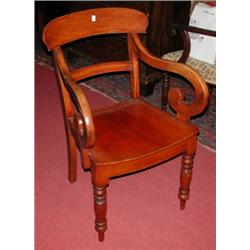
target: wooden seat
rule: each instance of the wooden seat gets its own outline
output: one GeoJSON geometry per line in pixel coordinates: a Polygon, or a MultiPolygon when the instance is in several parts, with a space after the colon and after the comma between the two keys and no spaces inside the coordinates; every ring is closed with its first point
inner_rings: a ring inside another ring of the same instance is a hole
{"type": "Polygon", "coordinates": [[[78,149],[80,154],[83,168],[91,171],[94,194],[95,225],[100,241],[104,241],[104,233],[107,229],[107,221],[106,217],[107,207],[106,190],[111,177],[122,175],[145,169],[182,154],[179,195],[181,209],[184,209],[186,201],[189,197],[193,163],[193,158],[195,154],[198,129],[189,123],[190,117],[202,112],[207,106],[209,94],[206,83],[198,73],[186,65],[178,63],[165,61],[152,55],[143,45],[138,34],[146,32],[148,22],[147,16],[136,10],[124,8],[101,8],[77,12],[52,20],[45,28],[43,34],[43,40],[46,45],[53,55],[64,114],[68,153],[69,182],[74,183],[77,178],[77,159],[76,154],[78,149]],[[129,59],[124,61],[107,62],[88,66],[79,69],[70,69],[67,63],[62,49],[63,45],[79,39],[97,35],[127,33],[129,59]],[[188,80],[194,86],[195,96],[192,104],[185,104],[183,93],[178,89],[169,89],[169,102],[177,115],[173,116],[145,102],[140,99],[139,68],[139,60],[155,68],[180,75],[188,80]],[[125,102],[117,103],[110,107],[91,112],[87,99],[77,82],[83,79],[107,73],[128,71],[130,75],[130,81],[131,99],[125,102]]]}
{"type": "Polygon", "coordinates": [[[130,163],[145,157],[150,157],[161,152],[168,151],[171,147],[185,143],[186,140],[192,136],[197,134],[198,129],[193,126],[184,123],[177,120],[168,114],[166,116],[160,109],[156,108],[149,104],[138,100],[133,100],[113,107],[114,108],[106,109],[94,113],[93,116],[96,132],[96,144],[92,154],[92,158],[96,164],[101,165],[106,163],[110,165],[118,165],[124,162],[130,163]],[[159,130],[159,126],[165,127],[165,130],[159,130]],[[107,137],[111,144],[107,146],[107,137]]]}

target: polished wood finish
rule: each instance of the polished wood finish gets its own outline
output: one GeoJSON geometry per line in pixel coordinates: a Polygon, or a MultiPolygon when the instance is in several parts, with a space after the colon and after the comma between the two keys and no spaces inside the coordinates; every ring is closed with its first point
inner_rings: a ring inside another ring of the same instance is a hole
{"type": "MultiPolygon", "coordinates": [[[[168,35],[172,24],[177,23],[184,24],[188,24],[189,20],[190,1],[106,1],[35,1],[36,24],[37,38],[40,38],[40,33],[46,24],[51,20],[59,16],[78,11],[83,10],[108,7],[121,7],[132,8],[140,11],[147,15],[149,22],[147,33],[142,35],[141,37],[145,46],[155,55],[159,57],[171,51],[180,49],[182,44],[181,37],[172,37],[168,35]]],[[[101,63],[113,60],[123,60],[128,58],[127,42],[126,35],[114,35],[110,34],[99,37],[94,36],[87,39],[83,39],[73,42],[67,52],[67,57],[72,60],[76,57],[83,57],[89,61],[95,63],[101,63]]],[[[160,81],[159,72],[152,68],[140,63],[141,74],[140,75],[140,94],[147,96],[153,93],[155,85],[160,81]]]]}
{"type": "Polygon", "coordinates": [[[107,8],[95,10],[78,12],[58,18],[51,22],[44,30],[43,38],[46,45],[53,53],[64,115],[69,157],[69,182],[76,182],[76,148],[80,151],[83,168],[91,170],[94,196],[95,226],[100,241],[104,241],[104,233],[107,229],[107,198],[106,191],[110,178],[131,173],[148,168],[179,155],[183,153],[180,182],[179,196],[182,210],[188,198],[192,173],[193,159],[196,149],[196,140],[198,129],[189,123],[189,118],[204,110],[208,102],[209,93],[205,83],[198,73],[186,65],[162,60],[152,55],[144,46],[137,32],[144,32],[147,24],[146,17],[143,13],[125,8],[107,8]],[[105,32],[112,33],[123,32],[127,34],[129,61],[117,61],[98,64],[79,69],[69,69],[61,47],[66,42],[105,32]],[[145,102],[140,99],[139,68],[139,59],[152,67],[163,71],[176,73],[188,79],[194,87],[196,96],[194,102],[188,105],[183,102],[184,97],[179,89],[171,89],[169,94],[172,107],[178,113],[175,117],[145,102]],[[114,104],[110,107],[91,112],[87,99],[77,83],[79,80],[105,73],[119,71],[128,71],[130,75],[131,98],[127,101],[114,104]],[[108,17],[112,12],[112,22],[106,22],[104,26],[96,22],[90,25],[86,25],[83,33],[80,28],[85,24],[78,17],[88,21],[95,12],[97,19],[102,20],[102,17],[108,17]],[[139,23],[133,27],[128,27],[128,20],[135,20],[139,23]]]}
{"type": "Polygon", "coordinates": [[[177,113],[177,117],[182,120],[188,120],[192,116],[196,115],[200,113],[204,110],[208,103],[208,97],[209,95],[207,86],[202,77],[197,72],[187,65],[163,60],[156,57],[149,52],[143,45],[138,35],[139,34],[132,34],[134,41],[136,44],[138,49],[137,53],[139,58],[146,63],[155,68],[172,73],[178,74],[187,79],[192,85],[195,91],[195,99],[192,104],[187,104],[183,102],[184,98],[184,94],[182,90],[178,88],[170,89],[168,96],[169,102],[171,106],[177,113]]]}
{"type": "Polygon", "coordinates": [[[138,11],[131,9],[123,9],[122,11],[118,8],[107,8],[105,12],[102,11],[102,9],[93,9],[84,11],[80,11],[57,18],[52,21],[45,27],[43,40],[47,42],[48,49],[51,50],[57,47],[76,40],[83,38],[90,37],[94,35],[129,33],[127,32],[145,33],[148,22],[147,17],[142,13],[138,11]],[[72,30],[72,26],[75,22],[77,24],[72,30]],[[112,23],[112,29],[109,28],[110,23],[112,23]],[[131,18],[126,18],[129,16],[131,18]],[[119,16],[119,19],[116,17],[119,16]],[[62,37],[62,33],[64,34],[62,37]]]}
{"type": "Polygon", "coordinates": [[[71,72],[73,80],[78,81],[82,79],[87,78],[93,76],[99,75],[111,72],[118,72],[129,71],[133,71],[133,64],[129,61],[120,61],[122,62],[117,61],[115,62],[109,62],[97,64],[92,65],[83,67],[84,68],[76,69],[72,70],[71,72]]]}
{"type": "Polygon", "coordinates": [[[106,186],[104,186],[98,187],[98,186],[94,184],[93,188],[94,190],[94,207],[96,216],[95,225],[96,230],[98,233],[99,241],[104,241],[104,233],[107,229],[107,221],[106,217],[107,207],[106,188],[106,186]]]}

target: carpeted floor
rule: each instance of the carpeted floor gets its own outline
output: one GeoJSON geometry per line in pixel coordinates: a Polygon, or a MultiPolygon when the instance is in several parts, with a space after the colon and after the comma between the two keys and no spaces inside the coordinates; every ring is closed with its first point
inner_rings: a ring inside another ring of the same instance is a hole
{"type": "MultiPolygon", "coordinates": [[[[108,75],[94,79],[86,81],[84,83],[118,101],[124,100],[129,98],[129,81],[128,74],[117,74],[113,75],[108,75]]],[[[192,118],[191,122],[198,126],[200,129],[200,133],[198,139],[201,143],[213,149],[217,148],[216,147],[216,88],[214,88],[210,97],[210,102],[208,107],[205,112],[197,117],[192,118]]],[[[39,43],[39,39],[37,39],[36,46],[36,62],[44,64],[54,67],[53,66],[51,55],[47,53],[43,45],[39,43]]],[[[80,67],[86,65],[92,64],[93,63],[85,58],[83,58],[76,55],[72,56],[72,53],[70,47],[65,49],[66,56],[71,67],[74,68],[80,67]]],[[[161,87],[159,82],[154,88],[154,92],[151,96],[145,97],[141,97],[146,101],[160,108],[161,106],[161,87]]],[[[180,86],[186,92],[188,97],[192,96],[193,92],[189,84],[184,81],[184,80],[177,77],[172,77],[171,86],[180,86]]],[[[169,108],[168,112],[172,112],[169,108]]]]}
{"type": "MultiPolygon", "coordinates": [[[[108,229],[104,243],[98,242],[97,235],[94,229],[94,218],[92,188],[89,172],[84,172],[79,163],[78,168],[78,181],[74,184],[70,184],[67,180],[67,153],[63,119],[54,72],[46,66],[35,65],[35,186],[35,250],[41,250],[86,250],[106,249],[152,250],[166,249],[177,250],[215,250],[215,153],[199,145],[194,164],[194,171],[191,189],[191,197],[184,212],[179,209],[179,201],[177,197],[179,182],[180,157],[146,171],[129,176],[112,180],[108,189],[108,229]]],[[[85,85],[84,89],[93,110],[113,103],[110,99],[85,85]]]]}

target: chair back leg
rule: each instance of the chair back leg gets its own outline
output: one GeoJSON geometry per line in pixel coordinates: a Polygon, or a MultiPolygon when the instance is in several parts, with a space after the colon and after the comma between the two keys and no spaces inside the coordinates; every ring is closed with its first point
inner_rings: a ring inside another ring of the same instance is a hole
{"type": "Polygon", "coordinates": [[[71,136],[67,130],[66,135],[67,133],[67,138],[68,156],[68,178],[69,182],[73,183],[76,182],[77,178],[77,149],[75,141],[72,135],[71,136]]]}
{"type": "Polygon", "coordinates": [[[170,86],[170,75],[167,73],[163,73],[163,76],[161,80],[162,86],[162,105],[161,109],[166,111],[167,110],[168,102],[168,94],[170,86]]]}

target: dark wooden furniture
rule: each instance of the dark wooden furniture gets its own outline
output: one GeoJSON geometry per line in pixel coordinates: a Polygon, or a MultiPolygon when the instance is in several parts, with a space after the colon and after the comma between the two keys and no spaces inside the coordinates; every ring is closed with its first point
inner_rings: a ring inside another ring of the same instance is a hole
{"type": "MultiPolygon", "coordinates": [[[[172,27],[171,34],[169,35],[175,36],[178,32],[182,38],[183,44],[183,51],[180,57],[177,61],[177,62],[186,64],[189,57],[191,47],[189,32],[205,35],[210,36],[216,37],[216,31],[209,30],[191,26],[187,25],[177,24],[173,24],[172,27]]],[[[170,74],[164,74],[164,78],[162,80],[162,108],[164,111],[167,107],[168,100],[167,100],[170,81],[170,74]]],[[[212,88],[216,86],[216,82],[210,82],[209,80],[205,79],[205,80],[208,85],[211,94],[212,88]]],[[[202,76],[202,72],[200,72],[201,74],[202,76]]]]}
{"type": "Polygon", "coordinates": [[[196,151],[196,140],[198,129],[189,123],[189,118],[204,110],[207,105],[209,93],[206,84],[197,72],[182,64],[164,61],[152,55],[143,45],[138,33],[145,33],[148,23],[147,16],[136,10],[125,8],[100,8],[77,12],[60,17],[50,22],[45,28],[43,34],[43,40],[47,47],[53,54],[64,113],[66,131],[68,146],[69,182],[75,182],[77,178],[76,167],[76,154],[78,149],[81,156],[83,168],[91,170],[94,191],[95,225],[100,241],[104,241],[104,233],[107,228],[106,212],[107,208],[106,188],[111,177],[135,172],[153,166],[183,153],[180,180],[179,196],[181,209],[184,209],[186,201],[189,197],[194,155],[196,151]],[[179,74],[188,79],[193,85],[196,95],[194,102],[189,105],[182,102],[183,97],[180,89],[172,89],[169,93],[169,102],[177,113],[175,117],[140,100],[139,67],[139,59],[155,68],[179,74]],[[127,34],[129,60],[123,61],[112,61],[70,70],[64,56],[62,45],[80,39],[98,35],[120,33],[127,34]],[[125,71],[130,72],[131,100],[115,104],[112,107],[91,112],[86,97],[77,83],[80,80],[110,72],[122,72],[125,71]]]}
{"type": "MultiPolygon", "coordinates": [[[[103,7],[126,7],[138,10],[144,13],[148,16],[149,22],[147,33],[141,36],[144,44],[153,54],[159,57],[160,56],[171,51],[181,48],[182,42],[180,37],[173,38],[168,35],[171,25],[175,23],[188,24],[189,20],[190,1],[107,1],[35,1],[36,11],[36,24],[37,32],[39,33],[49,21],[59,16],[67,14],[72,12],[89,9],[103,7]]],[[[97,63],[111,60],[119,60],[128,57],[126,41],[126,36],[121,34],[113,36],[111,33],[110,36],[100,37],[97,38],[93,37],[87,39],[74,42],[70,47],[71,51],[69,55],[83,57],[92,62],[97,63]]],[[[141,87],[141,94],[147,96],[153,93],[154,86],[159,80],[159,74],[151,67],[141,64],[141,73],[140,77],[141,87]]]]}

